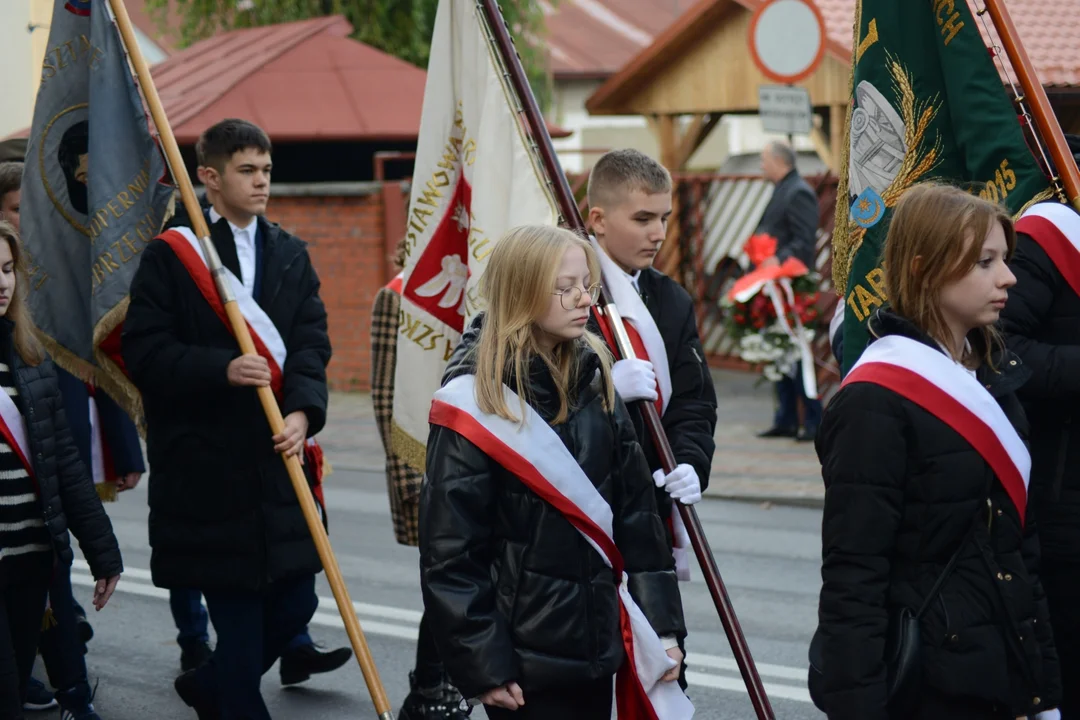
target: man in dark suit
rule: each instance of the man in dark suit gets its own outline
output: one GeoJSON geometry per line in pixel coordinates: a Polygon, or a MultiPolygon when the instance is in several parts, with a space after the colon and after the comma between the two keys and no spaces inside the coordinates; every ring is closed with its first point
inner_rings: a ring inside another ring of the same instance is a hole
{"type": "MultiPolygon", "coordinates": [[[[764,265],[781,264],[790,257],[801,260],[812,272],[815,268],[816,238],[819,216],[818,202],[815,192],[799,175],[795,167],[795,154],[791,147],[781,142],[772,142],[763,150],[761,166],[764,177],[776,186],[755,233],[766,233],[778,239],[776,256],[766,261],[764,265]]],[[[758,437],[792,437],[801,442],[812,441],[815,437],[822,410],[820,400],[807,398],[801,379],[801,363],[795,363],[792,376],[786,376],[776,383],[777,407],[772,427],[758,437]],[[803,430],[799,431],[798,402],[801,397],[805,413],[803,430]]]]}

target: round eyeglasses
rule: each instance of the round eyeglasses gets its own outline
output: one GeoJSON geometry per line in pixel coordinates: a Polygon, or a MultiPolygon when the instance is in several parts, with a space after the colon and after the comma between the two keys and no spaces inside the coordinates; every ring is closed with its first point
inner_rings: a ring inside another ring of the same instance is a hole
{"type": "Polygon", "coordinates": [[[579,286],[574,286],[560,290],[556,290],[551,294],[560,296],[561,306],[567,310],[572,310],[577,307],[583,294],[587,292],[590,300],[590,305],[594,305],[599,300],[602,285],[598,284],[594,284],[585,291],[579,286]]]}

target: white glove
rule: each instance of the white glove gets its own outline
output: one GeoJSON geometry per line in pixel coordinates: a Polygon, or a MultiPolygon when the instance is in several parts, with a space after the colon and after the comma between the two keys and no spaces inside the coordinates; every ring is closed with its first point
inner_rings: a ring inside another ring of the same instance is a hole
{"type": "Polygon", "coordinates": [[[655,402],[658,398],[656,387],[656,376],[652,364],[648,361],[637,359],[625,359],[617,361],[613,366],[611,373],[615,389],[625,402],[644,400],[655,402]]]}
{"type": "Polygon", "coordinates": [[[1056,709],[1045,710],[1040,712],[1035,715],[1036,720],[1061,720],[1061,715],[1060,710],[1055,708],[1056,709]]]}
{"type": "Polygon", "coordinates": [[[665,478],[663,470],[657,470],[653,475],[654,481],[657,487],[663,487],[673,499],[678,500],[686,505],[693,505],[702,499],[700,483],[697,473],[690,464],[680,464],[669,474],[665,478]]]}

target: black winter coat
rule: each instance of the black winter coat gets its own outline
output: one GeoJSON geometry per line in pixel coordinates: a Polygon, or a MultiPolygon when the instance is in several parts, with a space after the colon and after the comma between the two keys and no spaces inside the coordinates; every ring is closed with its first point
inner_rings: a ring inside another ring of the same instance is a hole
{"type": "MultiPolygon", "coordinates": [[[[717,422],[717,399],[712,378],[699,337],[692,298],[684,288],[667,276],[652,268],[642,270],[638,280],[643,302],[655,321],[666,348],[672,384],[672,396],[661,420],[677,464],[691,464],[698,475],[703,490],[708,486],[715,447],[714,434],[717,422]]],[[[662,464],[644,421],[639,403],[634,402],[628,408],[651,471],[660,470],[662,464]]],[[[665,520],[673,509],[670,496],[662,488],[657,491],[658,510],[665,520]]],[[[589,328],[596,334],[601,333],[595,316],[591,315],[589,328]]]]}
{"type": "Polygon", "coordinates": [[[26,423],[30,454],[45,522],[60,564],[70,565],[73,558],[69,530],[75,535],[96,579],[113,577],[123,572],[121,554],[110,522],[86,468],[81,460],[67,423],[55,365],[47,358],[37,366],[27,365],[14,349],[12,338],[14,325],[8,319],[0,319],[0,349],[12,373],[19,395],[13,398],[26,423]]]}
{"type": "Polygon", "coordinates": [[[1001,318],[1010,347],[1032,371],[1032,378],[1019,392],[1031,424],[1032,481],[1031,496],[1039,523],[1042,552],[1045,557],[1080,562],[1080,299],[1043,250],[1030,236],[1018,232],[1016,251],[1010,266],[1017,279],[1001,318]]]}
{"type": "MultiPolygon", "coordinates": [[[[947,424],[898,394],[871,383],[857,383],[841,388],[827,409],[816,442],[826,488],[822,533],[823,559],[819,622],[823,645],[825,703],[830,720],[885,720],[886,710],[885,638],[891,611],[902,606],[915,612],[956,549],[965,543],[956,567],[922,620],[924,683],[952,698],[978,698],[994,703],[1010,718],[1056,707],[1061,697],[1058,665],[1044,594],[1037,575],[1038,543],[1029,504],[1024,527],[1016,507],[981,455],[947,424]]],[[[1031,373],[1010,353],[996,363],[1000,373],[984,367],[978,375],[1022,436],[1026,434],[1026,421],[1015,391],[1031,373]]],[[[881,310],[871,319],[871,332],[878,337],[899,333],[938,348],[936,344],[903,318],[881,310]]]]}
{"type": "Polygon", "coordinates": [[[797,258],[813,271],[816,266],[816,243],[820,209],[815,192],[795,169],[777,183],[757,228],[756,232],[769,234],[777,239],[777,258],[782,263],[789,257],[797,258]]]}
{"type": "MultiPolygon", "coordinates": [[[[284,464],[273,448],[272,433],[253,387],[232,387],[227,380],[227,365],[240,354],[236,340],[202,295],[184,266],[166,242],[155,238],[144,251],[132,285],[122,339],[123,357],[130,376],[142,394],[146,414],[148,457],[151,471],[149,483],[151,566],[155,585],[170,588],[261,590],[274,581],[320,571],[321,564],[284,464]]],[[[325,423],[328,395],[325,370],[331,354],[325,307],[319,297],[320,284],[303,242],[260,217],[258,222],[264,238],[261,293],[256,300],[278,328],[287,348],[280,405],[283,416],[302,409],[309,420],[309,437],[320,431],[325,423]]],[[[223,219],[211,226],[211,237],[226,266],[237,256],[228,223],[223,219]]]]}
{"type": "MultiPolygon", "coordinates": [[[[474,697],[514,680],[526,693],[611,677],[623,662],[616,580],[599,555],[561,513],[458,433],[432,425],[427,446],[427,474],[422,485],[420,504],[421,577],[425,606],[441,660],[464,697],[474,697]]],[[[656,508],[652,481],[624,405],[618,400],[614,416],[603,409],[598,357],[585,349],[575,383],[576,401],[566,422],[553,428],[613,509],[615,540],[625,560],[630,592],[660,637],[686,635],[670,542],[656,508]]],[[[547,366],[537,359],[528,378],[536,411],[547,420],[556,414],[559,400],[547,366]]],[[[450,361],[444,381],[474,371],[469,352],[477,337],[476,324],[466,334],[450,361]]]]}

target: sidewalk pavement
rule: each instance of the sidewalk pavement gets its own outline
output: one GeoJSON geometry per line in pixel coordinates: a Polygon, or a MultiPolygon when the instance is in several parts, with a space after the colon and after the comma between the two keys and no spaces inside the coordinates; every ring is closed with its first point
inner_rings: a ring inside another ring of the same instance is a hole
{"type": "MultiPolygon", "coordinates": [[[[768,427],[773,413],[773,391],[769,383],[757,384],[758,376],[740,372],[714,370],[713,375],[719,401],[715,452],[710,481],[705,496],[752,502],[820,507],[824,496],[819,464],[811,443],[797,443],[788,439],[757,439],[756,433],[768,427]]],[[[382,473],[384,469],[384,452],[375,422],[369,393],[331,393],[328,423],[318,438],[332,467],[363,472],[382,473]]],[[[333,484],[332,475],[326,482],[333,484]]]]}

